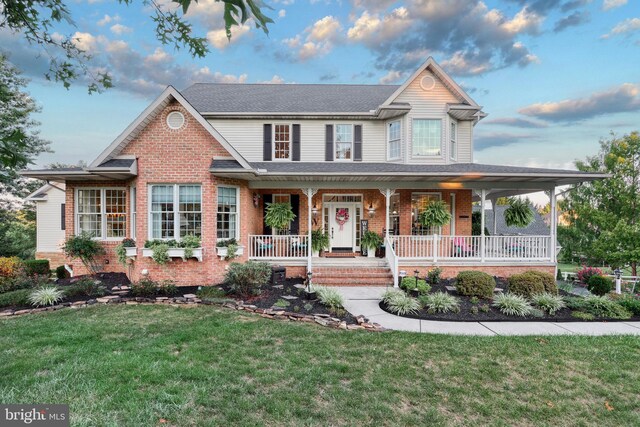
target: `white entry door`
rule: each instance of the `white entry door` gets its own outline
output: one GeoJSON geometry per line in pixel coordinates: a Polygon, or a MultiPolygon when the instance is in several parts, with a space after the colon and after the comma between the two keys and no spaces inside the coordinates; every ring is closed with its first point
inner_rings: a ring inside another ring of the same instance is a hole
{"type": "Polygon", "coordinates": [[[355,225],[355,205],[352,203],[336,203],[331,205],[329,216],[330,228],[329,232],[332,251],[335,248],[346,248],[353,249],[354,245],[355,225]]]}

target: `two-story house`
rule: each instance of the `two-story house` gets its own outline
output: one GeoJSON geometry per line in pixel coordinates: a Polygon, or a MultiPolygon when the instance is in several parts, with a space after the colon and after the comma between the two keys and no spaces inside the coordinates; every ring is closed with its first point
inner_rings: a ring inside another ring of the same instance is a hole
{"type": "MultiPolygon", "coordinates": [[[[196,84],[180,92],[170,86],[86,168],[24,171],[22,175],[65,184],[65,215],[39,219],[38,227],[59,222],[67,236],[84,231],[92,233],[109,250],[103,261],[105,271],[126,271],[134,281],[147,274],[156,280],[170,279],[184,285],[220,283],[229,262],[217,257],[216,243],[234,237],[241,246],[239,261],[262,260],[287,267],[290,277],[314,272],[314,282],[329,284],[395,284],[402,272],[424,271],[438,265],[447,277],[465,269],[481,270],[502,277],[528,268],[554,272],[556,261],[556,219],[552,216],[549,234],[532,236],[472,235],[472,203],[494,200],[499,197],[542,191],[548,192],[554,213],[556,187],[604,177],[575,171],[478,164],[473,162],[473,128],[485,115],[480,106],[430,57],[403,85],[196,84]],[[201,237],[202,247],[194,258],[158,266],[143,247],[147,239],[179,239],[190,233],[201,237]],[[274,202],[290,202],[296,217],[288,230],[272,230],[263,223],[266,204],[274,202]],[[433,200],[445,201],[453,219],[444,227],[422,227],[418,219],[423,209],[433,200]],[[360,256],[360,237],[368,229],[384,235],[384,244],[374,259],[360,256]],[[137,248],[129,250],[133,262],[125,269],[115,261],[113,249],[125,236],[136,240],[137,248]],[[315,257],[308,243],[313,229],[324,229],[330,238],[327,257],[315,257]]],[[[59,251],[38,252],[38,258],[51,258],[53,265],[66,264],[77,274],[83,272],[79,261],[65,259],[59,251]]]]}

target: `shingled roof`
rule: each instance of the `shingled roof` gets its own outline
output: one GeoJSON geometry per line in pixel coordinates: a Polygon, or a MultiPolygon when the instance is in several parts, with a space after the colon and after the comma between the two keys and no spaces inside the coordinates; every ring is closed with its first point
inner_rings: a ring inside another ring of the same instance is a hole
{"type": "Polygon", "coordinates": [[[389,98],[400,86],[394,85],[306,84],[234,84],[196,83],[181,92],[185,99],[200,113],[358,113],[365,113],[375,110],[389,98]]]}

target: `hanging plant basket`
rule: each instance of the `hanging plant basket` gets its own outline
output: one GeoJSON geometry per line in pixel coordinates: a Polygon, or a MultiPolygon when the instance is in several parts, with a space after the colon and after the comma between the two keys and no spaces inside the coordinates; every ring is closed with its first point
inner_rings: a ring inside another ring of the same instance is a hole
{"type": "Polygon", "coordinates": [[[420,213],[419,219],[422,226],[427,227],[440,227],[449,223],[451,219],[451,216],[448,205],[443,201],[431,201],[426,207],[424,211],[420,213]]]}
{"type": "Polygon", "coordinates": [[[284,229],[288,229],[290,224],[296,217],[289,203],[267,203],[267,206],[265,216],[265,224],[271,228],[280,230],[284,229]]]}
{"type": "Polygon", "coordinates": [[[517,198],[514,198],[509,200],[509,207],[505,210],[504,215],[506,226],[522,228],[526,227],[532,223],[534,219],[534,214],[528,201],[517,198]]]}

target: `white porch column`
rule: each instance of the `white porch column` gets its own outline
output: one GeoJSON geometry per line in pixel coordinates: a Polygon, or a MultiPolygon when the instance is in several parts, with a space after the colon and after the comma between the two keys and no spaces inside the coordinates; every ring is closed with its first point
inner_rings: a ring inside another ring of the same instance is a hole
{"type": "Polygon", "coordinates": [[[550,252],[549,256],[551,261],[555,263],[557,260],[556,248],[557,246],[557,211],[556,204],[557,206],[557,197],[555,191],[555,187],[551,187],[553,188],[549,191],[550,205],[550,252]]]}
{"type": "Polygon", "coordinates": [[[481,191],[481,201],[480,205],[481,209],[481,240],[480,244],[481,248],[481,262],[485,262],[485,251],[486,245],[485,238],[486,240],[485,231],[485,209],[486,195],[487,191],[483,188],[481,191]]]}
{"type": "Polygon", "coordinates": [[[389,237],[390,221],[390,198],[395,194],[395,190],[393,189],[385,188],[387,189],[381,189],[379,190],[382,195],[385,196],[386,211],[385,226],[385,238],[389,237]]]}
{"type": "Polygon", "coordinates": [[[307,196],[307,203],[308,207],[307,211],[308,227],[307,253],[307,272],[312,272],[312,233],[312,203],[313,196],[317,193],[317,189],[311,188],[302,189],[303,193],[307,196]]]}
{"type": "Polygon", "coordinates": [[[489,198],[492,205],[493,219],[492,235],[496,236],[497,232],[497,216],[496,212],[497,206],[497,198],[498,197],[494,196],[489,198]]]}

